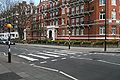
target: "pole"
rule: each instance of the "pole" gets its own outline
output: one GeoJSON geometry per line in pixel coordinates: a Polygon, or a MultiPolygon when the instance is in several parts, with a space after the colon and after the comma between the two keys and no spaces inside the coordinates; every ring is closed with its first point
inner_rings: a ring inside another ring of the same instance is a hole
{"type": "Polygon", "coordinates": [[[11,38],[10,32],[10,28],[8,28],[9,33],[8,40],[8,49],[9,47],[8,52],[8,63],[11,63],[11,55],[10,42],[10,36],[11,38]]]}
{"type": "Polygon", "coordinates": [[[106,24],[107,26],[106,21],[107,16],[106,13],[106,0],[105,1],[105,36],[104,47],[104,51],[106,51],[106,24]]]}
{"type": "Polygon", "coordinates": [[[70,29],[69,31],[69,50],[70,48],[70,29]]]}

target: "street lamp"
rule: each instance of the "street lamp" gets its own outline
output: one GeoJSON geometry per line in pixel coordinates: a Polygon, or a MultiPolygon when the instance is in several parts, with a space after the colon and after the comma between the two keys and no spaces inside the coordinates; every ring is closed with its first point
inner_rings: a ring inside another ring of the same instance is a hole
{"type": "Polygon", "coordinates": [[[10,43],[11,37],[10,33],[10,29],[14,27],[10,24],[7,24],[6,26],[8,29],[9,34],[8,37],[8,48],[9,46],[8,53],[8,63],[11,63],[11,54],[10,43]]]}

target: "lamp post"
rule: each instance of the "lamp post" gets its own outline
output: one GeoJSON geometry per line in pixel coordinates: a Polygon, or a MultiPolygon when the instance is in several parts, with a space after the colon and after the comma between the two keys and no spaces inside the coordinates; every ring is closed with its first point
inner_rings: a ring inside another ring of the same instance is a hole
{"type": "Polygon", "coordinates": [[[9,34],[8,37],[8,48],[9,46],[8,53],[8,63],[11,63],[11,54],[10,43],[11,37],[10,33],[10,29],[14,27],[10,24],[7,24],[6,26],[8,29],[9,34]]]}
{"type": "Polygon", "coordinates": [[[107,34],[106,29],[106,24],[107,26],[106,21],[106,16],[107,18],[106,11],[106,0],[105,0],[105,36],[104,47],[104,51],[106,51],[106,41],[107,37],[106,39],[107,35],[106,34],[107,34]]]}

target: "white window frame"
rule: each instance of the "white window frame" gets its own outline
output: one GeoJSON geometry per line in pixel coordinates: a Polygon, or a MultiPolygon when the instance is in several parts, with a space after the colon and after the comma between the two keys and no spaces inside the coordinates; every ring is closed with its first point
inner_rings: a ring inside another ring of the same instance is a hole
{"type": "Polygon", "coordinates": [[[73,26],[75,21],[74,20],[76,19],[71,19],[72,20],[72,24],[73,26]]]}
{"type": "Polygon", "coordinates": [[[62,30],[62,34],[64,37],[65,33],[65,30],[62,30]]]}
{"type": "Polygon", "coordinates": [[[76,13],[75,12],[75,8],[73,6],[72,10],[72,14],[76,13]]]}
{"type": "Polygon", "coordinates": [[[56,22],[56,25],[58,25],[58,19],[56,22]]]}
{"type": "Polygon", "coordinates": [[[50,17],[52,17],[52,13],[50,13],[50,17]]]}
{"type": "Polygon", "coordinates": [[[73,27],[72,31],[72,35],[75,35],[75,29],[73,27]]]}
{"type": "Polygon", "coordinates": [[[100,6],[104,6],[105,5],[105,1],[107,0],[99,0],[99,4],[100,6]]]}
{"type": "Polygon", "coordinates": [[[84,29],[80,29],[80,35],[84,35],[84,29]]]}
{"type": "Polygon", "coordinates": [[[116,6],[116,2],[117,4],[116,0],[111,0],[111,4],[116,6]]]}
{"type": "Polygon", "coordinates": [[[105,35],[105,26],[100,26],[99,29],[99,35],[105,35]]]}
{"type": "Polygon", "coordinates": [[[79,35],[79,28],[76,28],[76,35],[79,35]]]}
{"type": "Polygon", "coordinates": [[[111,29],[112,35],[114,35],[116,34],[116,26],[112,26],[112,31],[111,29]]]}
{"type": "Polygon", "coordinates": [[[79,13],[79,6],[77,6],[76,9],[76,13],[79,13]]]}
{"type": "Polygon", "coordinates": [[[62,14],[65,14],[65,8],[62,8],[62,14]]]}
{"type": "Polygon", "coordinates": [[[70,11],[68,7],[67,8],[67,13],[71,12],[70,11]]]}
{"type": "Polygon", "coordinates": [[[106,15],[105,15],[105,12],[101,12],[99,13],[99,18],[100,20],[105,20],[106,15]],[[104,17],[105,16],[105,17],[104,17]],[[102,17],[102,18],[101,17],[102,17]]]}
{"type": "Polygon", "coordinates": [[[81,19],[80,17],[80,24],[84,25],[83,24],[85,23],[82,23],[84,20],[83,16],[81,19]]]}
{"type": "Polygon", "coordinates": [[[79,25],[79,18],[76,18],[76,25],[79,25]]]}
{"type": "Polygon", "coordinates": [[[113,11],[112,10],[111,15],[112,20],[116,20],[116,11],[113,11]]]}
{"type": "Polygon", "coordinates": [[[65,23],[65,19],[62,19],[62,25],[66,24],[65,23]]]}
{"type": "Polygon", "coordinates": [[[84,12],[84,5],[81,5],[80,12],[84,12]]]}
{"type": "Polygon", "coordinates": [[[58,11],[57,10],[56,15],[58,15],[58,11]]]}

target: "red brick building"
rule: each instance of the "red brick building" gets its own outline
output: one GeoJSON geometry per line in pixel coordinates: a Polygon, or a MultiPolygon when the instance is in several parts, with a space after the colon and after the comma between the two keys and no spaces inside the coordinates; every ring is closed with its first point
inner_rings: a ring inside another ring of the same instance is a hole
{"type": "Polygon", "coordinates": [[[38,6],[38,12],[37,21],[39,24],[39,26],[41,29],[42,30],[41,35],[46,36],[45,38],[46,38],[54,40],[64,39],[69,39],[69,31],[71,32],[70,37],[73,40],[98,40],[105,39],[105,10],[106,12],[106,31],[107,39],[115,39],[119,40],[120,38],[120,1],[118,0],[59,0],[57,1],[46,1],[40,2],[40,4],[38,6]],[[105,2],[106,4],[106,9],[105,6],[105,2]]]}

